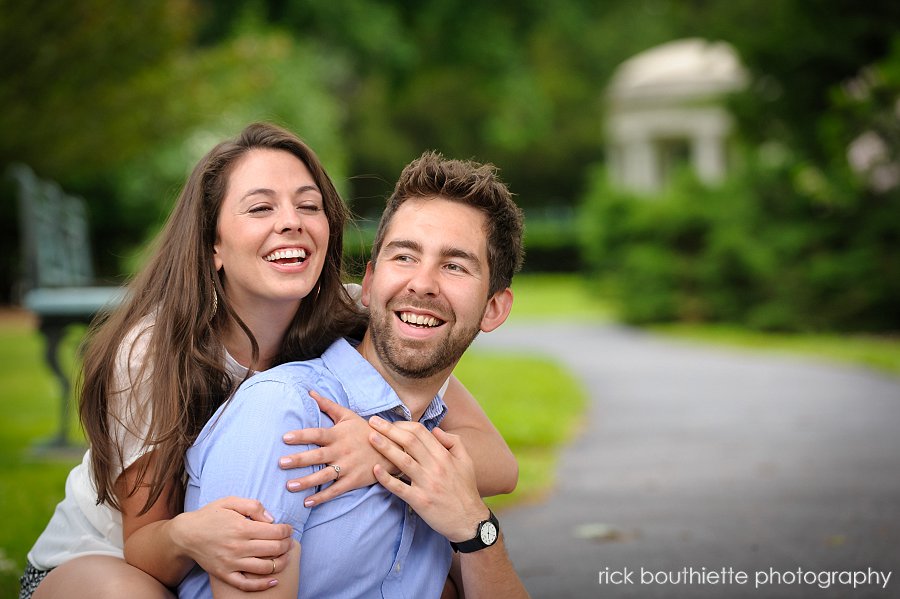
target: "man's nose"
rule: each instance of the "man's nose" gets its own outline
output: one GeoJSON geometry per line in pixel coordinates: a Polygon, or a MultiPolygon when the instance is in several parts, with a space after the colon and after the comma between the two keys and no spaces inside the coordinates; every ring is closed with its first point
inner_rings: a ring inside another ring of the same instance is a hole
{"type": "Polygon", "coordinates": [[[408,283],[408,288],[411,293],[422,295],[435,295],[439,292],[438,273],[438,267],[426,264],[419,264],[412,274],[408,283]]]}

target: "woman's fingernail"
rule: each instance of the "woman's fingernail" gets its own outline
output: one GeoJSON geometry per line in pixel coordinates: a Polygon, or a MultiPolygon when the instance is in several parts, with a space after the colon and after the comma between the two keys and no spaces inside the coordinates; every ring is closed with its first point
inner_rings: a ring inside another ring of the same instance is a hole
{"type": "Polygon", "coordinates": [[[274,522],[274,517],[266,510],[264,510],[264,514],[263,514],[265,519],[270,522],[274,522]]]}
{"type": "Polygon", "coordinates": [[[277,579],[273,579],[269,581],[268,585],[270,588],[275,586],[278,584],[278,580],[277,579]]]}
{"type": "Polygon", "coordinates": [[[290,466],[291,462],[290,458],[284,457],[283,457],[279,459],[279,465],[282,467],[286,467],[290,466]]]}
{"type": "Polygon", "coordinates": [[[369,420],[370,423],[379,426],[383,426],[385,422],[382,418],[376,415],[373,415],[369,420]]]}
{"type": "Polygon", "coordinates": [[[377,432],[373,432],[370,436],[370,438],[371,442],[375,445],[381,445],[383,440],[382,436],[378,433],[377,432]]]}
{"type": "Polygon", "coordinates": [[[287,483],[287,487],[289,491],[291,491],[295,492],[301,490],[301,486],[300,483],[294,482],[292,481],[287,483]]]}
{"type": "Polygon", "coordinates": [[[293,434],[291,433],[287,433],[283,435],[283,441],[287,443],[293,442],[295,438],[293,434]]]}
{"type": "Polygon", "coordinates": [[[306,499],[304,502],[304,506],[308,508],[310,508],[314,507],[315,503],[312,499],[306,499]]]}

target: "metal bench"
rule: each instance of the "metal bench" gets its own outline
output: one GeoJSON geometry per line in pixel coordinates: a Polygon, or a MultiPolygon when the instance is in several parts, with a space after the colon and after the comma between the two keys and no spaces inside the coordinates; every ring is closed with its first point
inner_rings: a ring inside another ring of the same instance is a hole
{"type": "Polygon", "coordinates": [[[123,299],[125,291],[122,287],[96,286],[92,266],[85,205],[81,198],[68,195],[55,183],[38,178],[28,166],[16,164],[9,168],[9,175],[17,184],[23,266],[22,304],[38,317],[40,332],[46,340],[45,359],[60,384],[62,396],[58,433],[46,444],[50,448],[65,448],[71,446],[68,434],[71,384],[59,361],[59,347],[68,326],[79,323],[88,324],[101,311],[115,306],[123,299]]]}

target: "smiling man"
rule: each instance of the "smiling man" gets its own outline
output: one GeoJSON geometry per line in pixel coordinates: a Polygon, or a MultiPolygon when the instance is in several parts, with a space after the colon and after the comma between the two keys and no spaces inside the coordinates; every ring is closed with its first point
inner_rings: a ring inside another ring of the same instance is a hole
{"type": "MultiPolygon", "coordinates": [[[[492,166],[446,159],[428,152],[404,169],[382,218],[363,283],[362,303],[370,309],[370,323],[361,342],[339,339],[319,359],[282,365],[252,377],[207,425],[188,454],[187,511],[228,495],[258,498],[278,522],[291,524],[303,554],[295,547],[289,563],[262,597],[441,597],[455,549],[461,552],[462,579],[467,595],[526,596],[503,549],[497,521],[478,496],[472,463],[459,439],[436,428],[446,412],[440,390],[477,333],[493,331],[505,321],[512,305],[511,278],[522,262],[522,215],[492,166]],[[352,491],[309,509],[303,501],[314,489],[296,495],[283,492],[285,482],[297,474],[276,468],[283,447],[260,441],[277,438],[273,431],[332,425],[308,393],[315,390],[371,421],[374,445],[406,475],[404,483],[375,466],[379,483],[352,491]]],[[[240,596],[241,592],[195,569],[179,587],[179,597],[240,596]]]]}

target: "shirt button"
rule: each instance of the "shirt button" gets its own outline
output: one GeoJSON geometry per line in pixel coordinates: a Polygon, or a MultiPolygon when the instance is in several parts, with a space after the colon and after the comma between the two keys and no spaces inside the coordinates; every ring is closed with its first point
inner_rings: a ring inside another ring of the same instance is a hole
{"type": "Polygon", "coordinates": [[[410,506],[407,507],[408,515],[412,516],[414,512],[413,508],[410,506]]]}
{"type": "Polygon", "coordinates": [[[401,564],[398,562],[395,567],[395,570],[398,574],[401,570],[401,564]]]}

